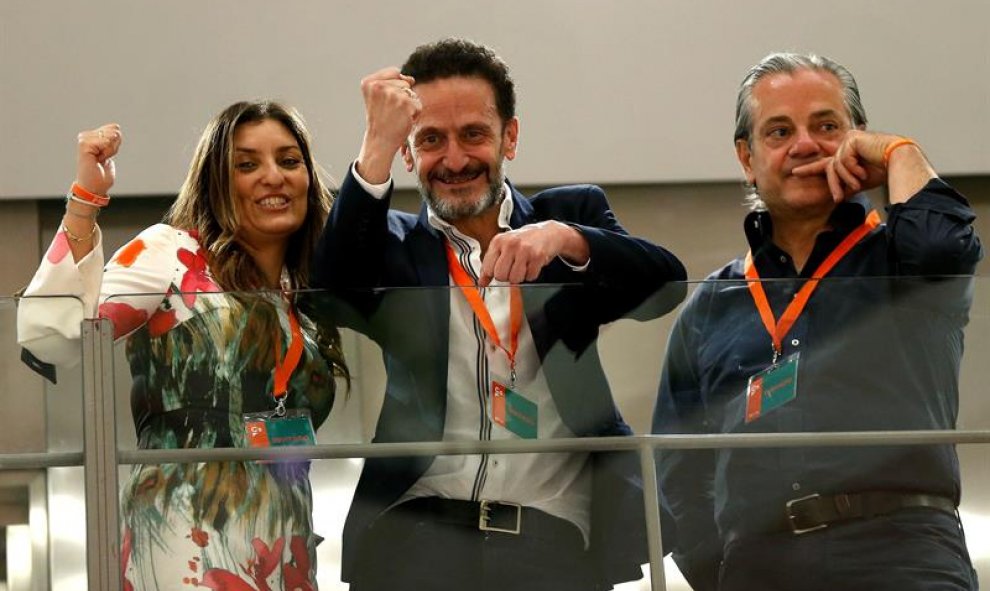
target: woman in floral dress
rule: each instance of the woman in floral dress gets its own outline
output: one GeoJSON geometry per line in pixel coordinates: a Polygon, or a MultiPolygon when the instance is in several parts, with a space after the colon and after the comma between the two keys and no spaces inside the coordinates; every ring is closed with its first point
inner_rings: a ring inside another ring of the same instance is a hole
{"type": "MultiPolygon", "coordinates": [[[[206,127],[178,197],[163,222],[146,229],[116,253],[105,265],[97,216],[115,179],[113,159],[123,139],[118,124],[79,133],[77,178],[67,198],[65,218],[25,295],[77,295],[83,307],[51,298],[23,298],[18,314],[19,341],[39,360],[58,365],[78,361],[82,316],[110,318],[116,338],[124,338],[133,381],[130,403],[141,448],[247,447],[246,425],[259,414],[273,422],[295,416],[294,426],[311,431],[327,418],[334,400],[336,376],[348,377],[336,328],[316,325],[298,312],[288,292],[306,286],[309,256],[329,210],[330,195],[316,172],[306,129],[296,111],[272,102],[241,102],[228,107],[206,127]]],[[[135,466],[121,493],[122,528],[121,555],[124,589],[315,590],[315,545],[308,463],[207,462],[135,466]]]]}

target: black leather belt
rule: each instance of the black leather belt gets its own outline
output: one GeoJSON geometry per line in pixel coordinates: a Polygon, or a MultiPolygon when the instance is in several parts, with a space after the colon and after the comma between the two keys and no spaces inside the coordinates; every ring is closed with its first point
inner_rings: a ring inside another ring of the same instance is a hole
{"type": "Polygon", "coordinates": [[[571,522],[536,509],[513,503],[494,501],[483,501],[479,502],[431,497],[420,497],[400,504],[392,508],[386,515],[393,514],[397,517],[432,520],[438,522],[464,526],[481,531],[530,536],[559,540],[571,536],[581,536],[580,530],[571,522]]]}
{"type": "Polygon", "coordinates": [[[956,515],[956,502],[946,497],[922,493],[913,493],[878,491],[830,495],[815,494],[788,501],[785,506],[787,525],[794,534],[801,534],[826,528],[831,524],[889,514],[905,508],[929,508],[956,515]]]}

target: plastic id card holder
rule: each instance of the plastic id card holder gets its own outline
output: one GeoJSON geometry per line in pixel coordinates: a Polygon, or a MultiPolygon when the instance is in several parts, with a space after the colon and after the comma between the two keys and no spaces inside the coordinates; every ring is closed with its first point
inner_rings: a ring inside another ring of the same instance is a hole
{"type": "Polygon", "coordinates": [[[536,439],[538,435],[538,406],[521,394],[510,388],[500,381],[492,381],[491,408],[492,421],[523,439],[536,439]]]}
{"type": "Polygon", "coordinates": [[[247,440],[249,447],[270,447],[312,445],[316,443],[315,431],[313,427],[309,411],[305,409],[289,409],[280,417],[271,411],[244,414],[244,423],[247,440]]]}
{"type": "Polygon", "coordinates": [[[797,395],[797,383],[799,359],[799,353],[794,353],[766,369],[750,377],[748,384],[745,415],[745,422],[750,423],[795,399],[797,395]]]}

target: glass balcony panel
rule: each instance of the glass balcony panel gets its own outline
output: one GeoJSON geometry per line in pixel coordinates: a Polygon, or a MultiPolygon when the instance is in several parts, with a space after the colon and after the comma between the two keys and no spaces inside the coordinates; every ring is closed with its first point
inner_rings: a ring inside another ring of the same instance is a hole
{"type": "Polygon", "coordinates": [[[3,538],[0,559],[4,588],[11,591],[44,590],[65,591],[86,587],[86,542],[85,511],[82,471],[82,346],[78,332],[63,341],[45,324],[52,319],[83,319],[83,305],[78,299],[65,295],[25,298],[0,298],[0,404],[5,409],[0,414],[0,534],[3,538]],[[28,344],[36,355],[22,349],[18,337],[18,305],[22,312],[41,321],[34,331],[26,327],[20,340],[32,339],[28,344]],[[57,368],[44,365],[42,359],[63,361],[57,368]],[[46,378],[31,368],[39,368],[46,378]]]}
{"type": "MultiPolygon", "coordinates": [[[[823,431],[916,431],[956,423],[959,429],[988,429],[990,413],[978,391],[985,381],[990,351],[990,284],[983,278],[823,279],[818,294],[828,294],[829,308],[816,308],[814,299],[785,342],[785,349],[801,350],[803,368],[836,361],[827,354],[850,358],[838,383],[862,384],[872,399],[823,431]],[[903,378],[903,372],[924,372],[919,360],[935,360],[962,348],[957,407],[951,396],[926,401],[920,406],[935,421],[897,421],[890,408],[902,411],[903,402],[885,385],[903,378]],[[889,305],[878,311],[862,303],[881,293],[889,305]],[[907,339],[914,334],[930,334],[929,340],[907,339]],[[939,332],[949,322],[954,330],[939,332]]],[[[483,462],[516,455],[510,446],[566,438],[572,433],[537,430],[533,439],[499,424],[492,411],[489,388],[493,374],[507,374],[507,356],[487,343],[480,325],[468,316],[476,341],[454,351],[446,347],[446,324],[435,324],[463,294],[443,288],[395,288],[342,297],[312,291],[296,296],[307,318],[319,323],[339,325],[351,386],[337,377],[337,396],[329,415],[317,431],[318,444],[388,443],[390,456],[437,455],[436,448],[395,446],[399,440],[442,445],[444,438],[435,419],[423,419],[438,399],[434,392],[445,384],[424,382],[421,376],[445,372],[449,355],[474,354],[487,362],[487,379],[469,385],[479,420],[488,423],[491,452],[482,454],[468,445],[454,452],[444,451],[430,466],[462,464],[468,457],[480,470],[483,462]],[[379,419],[392,422],[388,434],[376,429],[379,419]],[[386,394],[392,402],[381,415],[386,394]],[[383,361],[382,346],[393,355],[383,361]]],[[[560,323],[558,314],[574,305],[585,314],[596,315],[594,289],[571,286],[523,287],[522,294],[527,321],[523,331],[557,330],[549,341],[541,341],[537,367],[517,367],[516,385],[528,392],[549,374],[588,401],[610,392],[620,412],[635,434],[649,434],[672,326],[685,304],[677,301],[700,290],[714,303],[699,317],[704,321],[722,320],[730,306],[720,304],[722,296],[751,302],[745,282],[669,285],[669,291],[613,317],[560,323]],[[584,329],[607,320],[599,332],[584,329]]],[[[339,582],[341,530],[364,458],[342,458],[330,448],[320,448],[309,474],[313,486],[315,531],[326,539],[318,546],[319,583],[324,589],[346,588],[339,582]]],[[[960,511],[969,533],[990,515],[990,484],[980,480],[987,467],[977,445],[958,445],[964,488],[960,511]]],[[[136,448],[131,410],[132,375],[153,372],[151,362],[136,363],[131,336],[115,346],[118,422],[122,449],[136,448]]],[[[791,456],[835,460],[867,444],[822,446],[811,443],[758,444],[791,456]]],[[[772,428],[740,421],[730,434],[814,434],[820,421],[789,421],[786,406],[772,428]]],[[[975,565],[982,574],[988,572],[987,555],[979,549],[978,535],[968,535],[975,565]]],[[[772,298],[801,289],[797,283],[766,282],[772,298]]],[[[669,589],[687,588],[668,558],[665,578],[669,589]]],[[[214,309],[221,310],[232,294],[196,294],[214,309]]],[[[799,396],[819,397],[821,405],[828,406],[828,391],[799,389],[799,396]]],[[[485,300],[509,299],[506,288],[486,288],[485,300]]],[[[651,579],[621,584],[618,589],[648,589],[651,579]]],[[[749,312],[750,329],[765,337],[765,329],[749,312]]],[[[202,353],[190,349],[176,358],[184,363],[202,353]]],[[[494,320],[508,334],[509,318],[504,314],[494,320]]],[[[270,295],[239,294],[243,302],[270,295]]],[[[207,340],[192,340],[193,346],[216,347],[207,340]]],[[[590,444],[588,439],[572,440],[575,448],[590,444]]],[[[907,453],[913,446],[884,446],[907,453]]],[[[649,443],[663,446],[662,437],[649,443]]],[[[540,479],[538,470],[526,476],[540,479]]]]}

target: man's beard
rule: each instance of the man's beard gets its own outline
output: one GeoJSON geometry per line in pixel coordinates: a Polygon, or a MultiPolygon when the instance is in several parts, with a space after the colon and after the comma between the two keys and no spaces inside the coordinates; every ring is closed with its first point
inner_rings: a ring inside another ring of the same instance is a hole
{"type": "MultiPolygon", "coordinates": [[[[430,190],[428,185],[424,184],[421,177],[417,174],[417,186],[422,198],[438,217],[449,223],[480,215],[491,207],[500,203],[504,197],[503,188],[505,180],[501,160],[493,168],[483,171],[482,175],[487,172],[490,179],[486,192],[476,200],[463,200],[452,197],[445,199],[438,196],[430,190]]],[[[467,173],[479,172],[477,169],[473,169],[467,173]]]]}

